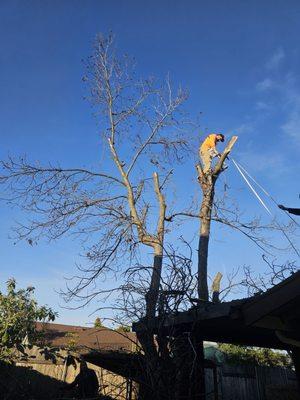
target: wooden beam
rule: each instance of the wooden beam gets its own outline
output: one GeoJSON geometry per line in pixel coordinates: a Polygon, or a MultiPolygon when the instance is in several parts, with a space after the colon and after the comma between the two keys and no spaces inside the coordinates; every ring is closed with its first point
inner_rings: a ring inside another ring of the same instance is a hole
{"type": "Polygon", "coordinates": [[[300,305],[300,272],[297,272],[289,278],[273,288],[261,295],[253,298],[253,300],[246,303],[242,308],[242,312],[244,316],[246,324],[250,325],[255,323],[271,313],[273,314],[282,307],[293,301],[293,302],[297,301],[300,305]]]}

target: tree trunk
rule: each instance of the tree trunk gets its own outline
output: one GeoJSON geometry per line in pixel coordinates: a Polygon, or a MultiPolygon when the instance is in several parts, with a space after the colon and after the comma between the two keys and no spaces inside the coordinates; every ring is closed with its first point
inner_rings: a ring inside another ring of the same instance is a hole
{"type": "Polygon", "coordinates": [[[200,299],[208,301],[209,297],[208,293],[207,274],[208,254],[211,220],[211,215],[214,197],[214,187],[219,175],[221,174],[224,168],[224,162],[230,153],[234,145],[238,138],[237,136],[233,136],[230,140],[215,166],[205,173],[201,165],[197,164],[196,167],[198,175],[198,180],[201,186],[203,194],[203,198],[200,210],[200,226],[198,250],[198,295],[200,299]]]}
{"type": "Polygon", "coordinates": [[[144,320],[145,326],[145,331],[142,333],[138,333],[137,336],[143,350],[146,361],[143,372],[144,376],[144,383],[140,383],[140,390],[139,399],[144,400],[152,400],[167,399],[166,394],[166,389],[164,385],[165,370],[164,365],[165,360],[160,356],[159,352],[160,342],[159,338],[155,339],[151,327],[151,319],[155,317],[156,311],[156,307],[158,303],[159,291],[163,258],[163,249],[161,245],[155,245],[154,250],[153,269],[152,271],[150,287],[145,297],[146,303],[146,315],[144,320]]]}
{"type": "Polygon", "coordinates": [[[198,250],[198,293],[199,299],[203,300],[208,301],[209,297],[208,292],[207,273],[208,255],[208,250],[210,234],[211,219],[211,215],[214,196],[214,183],[213,178],[210,176],[208,176],[206,182],[202,182],[203,198],[200,210],[200,230],[198,250]]]}
{"type": "Polygon", "coordinates": [[[193,344],[195,348],[197,357],[196,360],[195,370],[193,375],[192,390],[192,394],[191,399],[195,399],[204,400],[206,399],[206,389],[205,380],[204,357],[204,350],[203,341],[199,341],[195,335],[193,338],[193,344]]]}
{"type": "Polygon", "coordinates": [[[146,295],[146,318],[154,318],[155,316],[156,307],[158,300],[159,292],[159,288],[161,276],[163,257],[163,251],[161,246],[157,246],[155,250],[153,265],[153,269],[151,279],[151,281],[148,293],[146,295]]]}
{"type": "Polygon", "coordinates": [[[172,347],[173,351],[175,367],[173,379],[173,383],[174,397],[170,399],[183,400],[194,400],[198,399],[205,400],[205,386],[204,363],[203,342],[197,338],[197,335],[193,332],[185,332],[176,336],[172,347]]]}

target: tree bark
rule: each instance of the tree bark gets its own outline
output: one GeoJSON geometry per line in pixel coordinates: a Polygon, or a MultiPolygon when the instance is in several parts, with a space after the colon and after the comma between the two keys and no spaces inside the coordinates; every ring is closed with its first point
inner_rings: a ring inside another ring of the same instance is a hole
{"type": "Polygon", "coordinates": [[[158,202],[159,208],[159,213],[156,232],[156,236],[153,241],[152,245],[154,252],[153,268],[151,277],[151,281],[150,285],[149,290],[146,296],[146,314],[147,318],[155,318],[156,306],[158,302],[159,292],[161,277],[163,257],[163,249],[165,229],[165,223],[166,205],[165,198],[161,190],[158,174],[154,172],[153,176],[154,184],[154,188],[158,202]]]}
{"type": "Polygon", "coordinates": [[[211,219],[211,215],[214,197],[214,182],[212,177],[208,177],[208,182],[203,183],[202,187],[203,193],[203,198],[200,210],[200,226],[198,252],[198,295],[200,299],[207,301],[209,300],[207,277],[208,251],[209,241],[210,235],[211,219]]]}
{"type": "Polygon", "coordinates": [[[237,140],[238,136],[233,136],[230,140],[214,168],[210,169],[208,173],[203,172],[201,165],[197,165],[198,179],[202,189],[203,197],[200,209],[200,224],[198,250],[198,295],[200,300],[208,301],[209,299],[207,276],[208,254],[209,241],[210,237],[211,217],[214,196],[215,184],[224,167],[224,162],[230,153],[232,148],[237,140]]]}
{"type": "Polygon", "coordinates": [[[220,297],[219,299],[220,291],[220,286],[221,280],[223,275],[219,272],[218,272],[215,277],[213,281],[212,288],[212,300],[215,304],[216,303],[220,302],[220,297]]]}
{"type": "Polygon", "coordinates": [[[163,256],[162,248],[157,250],[156,254],[154,254],[153,267],[150,286],[149,289],[148,293],[146,295],[146,314],[147,318],[151,318],[156,316],[155,315],[156,308],[159,292],[159,288],[161,276],[163,256]]]}

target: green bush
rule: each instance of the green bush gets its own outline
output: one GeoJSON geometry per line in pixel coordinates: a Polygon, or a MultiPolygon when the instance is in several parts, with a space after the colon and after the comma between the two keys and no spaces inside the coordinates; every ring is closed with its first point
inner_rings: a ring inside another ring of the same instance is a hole
{"type": "Polygon", "coordinates": [[[7,281],[6,289],[7,293],[5,294],[0,291],[0,360],[11,361],[13,348],[22,344],[25,340],[30,343],[31,343],[39,337],[39,334],[36,329],[36,322],[39,321],[44,322],[53,321],[57,315],[52,309],[46,306],[39,306],[33,297],[34,291],[34,287],[28,287],[25,289],[16,289],[16,282],[13,278],[7,281]]]}
{"type": "Polygon", "coordinates": [[[270,349],[264,348],[258,348],[242,346],[230,344],[219,344],[218,346],[225,356],[226,362],[233,364],[249,364],[267,366],[272,366],[291,367],[292,362],[290,358],[287,353],[270,349]]]}

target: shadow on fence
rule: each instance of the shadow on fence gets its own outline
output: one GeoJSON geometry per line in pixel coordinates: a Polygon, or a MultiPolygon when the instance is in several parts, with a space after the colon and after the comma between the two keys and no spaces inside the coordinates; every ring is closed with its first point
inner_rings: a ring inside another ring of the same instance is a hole
{"type": "MultiPolygon", "coordinates": [[[[300,398],[297,388],[297,383],[295,375],[293,371],[285,368],[273,367],[266,367],[238,365],[222,365],[216,369],[215,383],[217,382],[217,390],[215,390],[213,370],[209,369],[206,372],[207,400],[295,400],[300,398]]],[[[61,380],[48,376],[28,367],[0,364],[0,400],[15,400],[36,399],[41,400],[66,398],[62,395],[61,388],[62,384],[61,380]]],[[[109,396],[98,397],[104,400],[113,399],[109,396]]],[[[69,393],[71,399],[75,394],[69,393]]]]}
{"type": "Polygon", "coordinates": [[[0,400],[10,400],[33,399],[36,393],[38,393],[40,399],[58,398],[60,392],[61,382],[51,377],[42,374],[37,371],[24,367],[10,365],[0,364],[0,400]]]}

